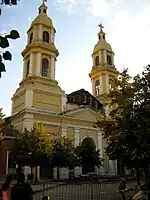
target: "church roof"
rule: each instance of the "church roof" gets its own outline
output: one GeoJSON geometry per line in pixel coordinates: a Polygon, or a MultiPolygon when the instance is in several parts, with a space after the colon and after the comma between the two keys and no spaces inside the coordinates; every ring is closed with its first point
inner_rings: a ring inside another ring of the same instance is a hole
{"type": "Polygon", "coordinates": [[[99,111],[102,115],[106,114],[104,112],[103,104],[99,101],[91,94],[87,91],[83,89],[82,89],[75,91],[67,95],[67,103],[76,104],[80,106],[81,107],[75,108],[74,109],[86,108],[90,108],[94,110],[95,110],[99,111]],[[88,101],[89,100],[84,101],[86,100],[82,97],[86,96],[91,99],[92,99],[92,104],[90,100],[88,101]],[[76,99],[77,97],[81,97],[77,100],[76,99]]]}

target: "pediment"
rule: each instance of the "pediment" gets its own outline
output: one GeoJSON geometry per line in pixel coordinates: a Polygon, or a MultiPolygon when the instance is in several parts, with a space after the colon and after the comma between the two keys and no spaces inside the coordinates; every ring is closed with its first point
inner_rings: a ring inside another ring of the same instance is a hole
{"type": "Polygon", "coordinates": [[[82,108],[72,111],[68,112],[67,115],[68,116],[80,119],[82,120],[91,121],[94,123],[97,122],[98,119],[102,119],[103,118],[101,114],[97,112],[92,109],[88,108],[82,108]]]}

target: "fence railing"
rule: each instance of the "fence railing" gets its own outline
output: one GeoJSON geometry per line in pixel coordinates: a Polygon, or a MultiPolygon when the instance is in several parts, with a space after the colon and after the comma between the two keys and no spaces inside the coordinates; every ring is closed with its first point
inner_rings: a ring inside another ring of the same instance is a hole
{"type": "MultiPolygon", "coordinates": [[[[40,185],[42,186],[38,186],[38,187],[42,188],[38,190],[37,189],[37,185],[33,185],[32,187],[35,192],[34,199],[35,200],[41,200],[43,196],[48,196],[50,200],[118,200],[122,199],[122,195],[118,190],[119,182],[111,182],[113,183],[108,182],[106,183],[89,181],[85,182],[81,181],[82,182],[66,183],[46,183],[40,185]]],[[[127,191],[129,192],[125,192],[125,199],[130,199],[133,195],[133,191],[127,191]]],[[[128,185],[128,187],[132,187],[133,183],[128,185]]]]}

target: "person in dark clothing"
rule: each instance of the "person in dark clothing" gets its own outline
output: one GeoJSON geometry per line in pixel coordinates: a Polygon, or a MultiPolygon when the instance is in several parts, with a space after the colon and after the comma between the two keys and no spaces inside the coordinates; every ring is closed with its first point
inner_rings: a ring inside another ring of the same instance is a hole
{"type": "Polygon", "coordinates": [[[20,173],[19,175],[18,173],[17,179],[17,183],[13,186],[11,190],[11,194],[10,195],[12,200],[32,200],[34,192],[33,191],[30,185],[30,184],[24,182],[25,178],[24,174],[20,173]]]}

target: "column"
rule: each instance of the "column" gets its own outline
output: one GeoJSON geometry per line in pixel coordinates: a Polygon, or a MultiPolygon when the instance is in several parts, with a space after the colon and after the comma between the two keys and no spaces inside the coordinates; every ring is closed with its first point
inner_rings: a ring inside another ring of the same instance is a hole
{"type": "Polygon", "coordinates": [[[39,25],[39,40],[43,40],[43,30],[41,29],[43,29],[42,25],[39,25]]]}
{"type": "Polygon", "coordinates": [[[104,93],[103,92],[103,76],[104,75],[100,74],[100,94],[104,93]]]}
{"type": "Polygon", "coordinates": [[[26,89],[25,103],[25,107],[32,107],[33,105],[33,89],[26,89]]]}
{"type": "Polygon", "coordinates": [[[31,53],[30,56],[30,65],[29,72],[29,76],[32,75],[32,71],[33,61],[33,53],[31,53]]]}
{"type": "Polygon", "coordinates": [[[75,147],[79,145],[80,141],[80,128],[75,128],[74,132],[75,130],[75,147]]]}
{"type": "Polygon", "coordinates": [[[37,53],[37,64],[36,73],[39,77],[41,74],[41,53],[37,53]]]}
{"type": "MultiPolygon", "coordinates": [[[[77,128],[74,129],[75,133],[75,147],[79,145],[80,143],[80,128],[75,127],[77,128]]],[[[82,167],[75,167],[74,173],[75,171],[75,177],[77,177],[81,175],[82,175],[82,167]]]]}
{"type": "Polygon", "coordinates": [[[98,148],[100,151],[101,158],[103,158],[103,139],[102,132],[98,132],[98,148]]]}
{"type": "Polygon", "coordinates": [[[54,39],[55,35],[54,29],[52,27],[50,37],[50,42],[53,43],[54,43],[54,39]]]}
{"type": "Polygon", "coordinates": [[[63,136],[67,136],[67,126],[66,125],[62,125],[62,134],[63,136]]]}
{"type": "Polygon", "coordinates": [[[55,58],[51,58],[51,79],[54,80],[55,80],[55,58]]]}
{"type": "MultiPolygon", "coordinates": [[[[103,158],[103,140],[102,131],[99,131],[98,134],[98,148],[100,151],[100,157],[103,158]]],[[[98,169],[98,173],[103,175],[104,173],[104,166],[103,165],[98,169]]]]}

